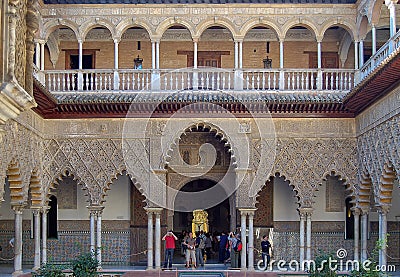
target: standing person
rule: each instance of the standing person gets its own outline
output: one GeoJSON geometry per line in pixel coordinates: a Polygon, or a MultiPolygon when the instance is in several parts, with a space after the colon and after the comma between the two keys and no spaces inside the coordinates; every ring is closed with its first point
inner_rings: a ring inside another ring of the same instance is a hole
{"type": "Polygon", "coordinates": [[[196,267],[196,262],[195,247],[196,241],[193,237],[193,236],[192,232],[189,232],[189,236],[184,242],[187,248],[186,253],[186,267],[189,268],[190,264],[190,259],[192,259],[192,263],[195,269],[196,267]]]}
{"type": "Polygon", "coordinates": [[[202,244],[204,247],[204,242],[200,234],[200,232],[196,232],[196,240],[195,247],[196,263],[199,267],[201,264],[202,268],[204,265],[204,261],[203,257],[202,252],[203,249],[201,248],[202,244]]]}
{"type": "Polygon", "coordinates": [[[173,234],[172,230],[170,230],[163,236],[162,241],[163,239],[166,243],[165,250],[165,255],[164,268],[167,268],[167,264],[169,269],[172,269],[173,258],[175,246],[175,240],[178,240],[178,238],[173,234]]]}
{"type": "Polygon", "coordinates": [[[205,248],[207,260],[209,260],[211,257],[212,242],[210,233],[206,233],[205,248]]]}
{"type": "Polygon", "coordinates": [[[188,237],[188,235],[186,231],[184,231],[186,230],[182,231],[182,235],[181,248],[181,256],[184,257],[186,256],[186,252],[187,246],[186,247],[185,242],[188,237]]]}
{"type": "Polygon", "coordinates": [[[271,245],[269,241],[268,240],[268,236],[264,234],[263,239],[261,242],[262,254],[263,263],[267,263],[263,265],[266,267],[264,268],[268,268],[270,261],[270,253],[271,245]]]}
{"type": "Polygon", "coordinates": [[[219,242],[219,261],[220,263],[224,263],[226,256],[226,251],[228,240],[228,238],[224,231],[223,233],[222,231],[219,242]]]}
{"type": "Polygon", "coordinates": [[[240,241],[240,237],[239,234],[234,235],[232,232],[229,235],[228,239],[230,243],[231,249],[230,255],[231,261],[231,267],[234,268],[239,268],[239,262],[240,248],[239,250],[237,246],[240,241]]]}

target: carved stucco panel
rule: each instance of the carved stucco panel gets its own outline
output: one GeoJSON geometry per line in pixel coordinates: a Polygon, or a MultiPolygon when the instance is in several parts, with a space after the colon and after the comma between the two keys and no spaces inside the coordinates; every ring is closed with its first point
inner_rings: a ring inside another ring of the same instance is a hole
{"type": "MultiPolygon", "coordinates": [[[[31,177],[32,171],[36,170],[40,177],[41,174],[42,146],[42,140],[38,135],[28,128],[15,121],[8,121],[5,126],[5,132],[0,141],[0,152],[3,156],[0,160],[0,180],[5,180],[7,173],[7,169],[11,162],[17,162],[20,171],[22,183],[23,199],[26,204],[27,204],[30,179],[31,177]]],[[[0,189],[0,200],[3,200],[4,188],[4,182],[1,182],[0,189]]]]}
{"type": "Polygon", "coordinates": [[[324,139],[318,138],[297,138],[280,138],[277,144],[277,153],[273,173],[278,172],[290,181],[290,185],[294,188],[299,198],[299,204],[306,207],[313,204],[313,199],[315,192],[326,175],[333,171],[340,175],[349,183],[355,184],[357,175],[356,144],[356,140],[351,138],[342,139],[340,138],[324,139]]]}
{"type": "Polygon", "coordinates": [[[358,146],[358,157],[360,165],[360,169],[367,170],[372,180],[375,195],[379,195],[379,184],[385,163],[391,162],[396,170],[398,176],[400,176],[400,116],[398,115],[376,127],[364,133],[357,138],[358,146]]]}

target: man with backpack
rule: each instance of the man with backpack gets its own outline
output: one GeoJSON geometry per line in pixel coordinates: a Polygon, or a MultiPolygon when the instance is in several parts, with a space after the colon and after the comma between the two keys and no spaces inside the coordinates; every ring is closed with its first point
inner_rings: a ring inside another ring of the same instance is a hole
{"type": "Polygon", "coordinates": [[[242,249],[242,243],[240,239],[240,235],[238,234],[235,235],[231,232],[229,235],[228,239],[231,246],[231,251],[230,255],[231,259],[231,267],[234,268],[239,268],[239,260],[240,252],[242,249]]]}

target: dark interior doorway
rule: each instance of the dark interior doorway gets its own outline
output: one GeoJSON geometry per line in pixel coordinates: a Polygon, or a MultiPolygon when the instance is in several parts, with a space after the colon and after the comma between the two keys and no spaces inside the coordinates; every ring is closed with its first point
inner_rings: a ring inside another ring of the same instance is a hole
{"type": "MultiPolygon", "coordinates": [[[[221,188],[218,192],[221,197],[221,203],[213,207],[203,207],[201,201],[196,202],[196,209],[203,209],[208,213],[209,229],[210,233],[225,231],[226,233],[229,229],[230,223],[230,210],[229,199],[226,195],[225,191],[221,188]]],[[[174,230],[179,232],[184,230],[191,231],[192,225],[193,214],[190,212],[180,212],[176,211],[178,212],[174,212],[174,230]]],[[[188,183],[181,189],[181,191],[188,192],[197,192],[205,190],[215,186],[217,182],[205,179],[198,179],[200,180],[195,180],[188,183]]],[[[183,201],[181,198],[180,194],[178,194],[175,200],[175,209],[179,211],[180,205],[183,201]]],[[[193,198],[193,201],[199,200],[194,198],[193,198]]]]}

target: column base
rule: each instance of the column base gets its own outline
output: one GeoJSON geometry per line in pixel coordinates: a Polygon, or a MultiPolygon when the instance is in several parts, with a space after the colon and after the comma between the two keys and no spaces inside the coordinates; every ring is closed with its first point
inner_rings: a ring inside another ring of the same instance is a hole
{"type": "Polygon", "coordinates": [[[148,267],[147,266],[146,271],[154,271],[157,270],[152,267],[148,267]]]}
{"type": "Polygon", "coordinates": [[[36,272],[41,268],[39,266],[36,266],[31,269],[36,272]]]}
{"type": "Polygon", "coordinates": [[[13,277],[22,275],[23,273],[23,271],[14,271],[12,274],[13,277]]]}

